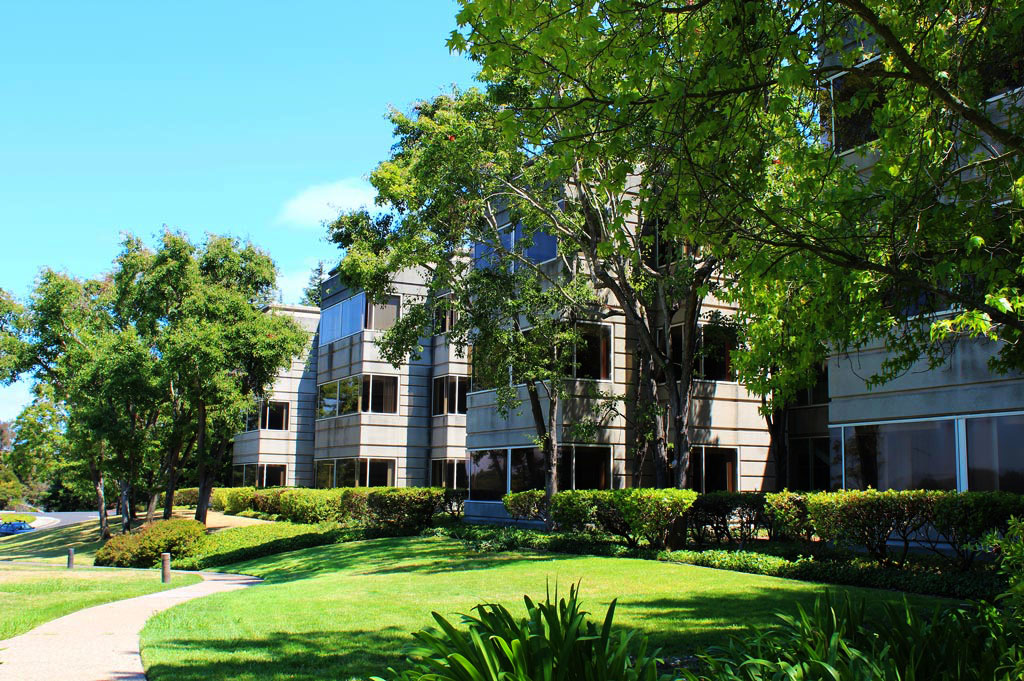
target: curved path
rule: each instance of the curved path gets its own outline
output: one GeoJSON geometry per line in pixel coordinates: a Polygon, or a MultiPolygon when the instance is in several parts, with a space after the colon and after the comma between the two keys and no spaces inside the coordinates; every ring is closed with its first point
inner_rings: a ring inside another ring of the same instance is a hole
{"type": "Polygon", "coordinates": [[[109,603],[78,611],[46,623],[22,635],[0,642],[0,681],[145,681],[139,646],[139,634],[145,623],[155,613],[192,599],[220,592],[239,589],[258,584],[260,579],[243,575],[212,573],[200,573],[204,581],[192,585],[109,603]]]}

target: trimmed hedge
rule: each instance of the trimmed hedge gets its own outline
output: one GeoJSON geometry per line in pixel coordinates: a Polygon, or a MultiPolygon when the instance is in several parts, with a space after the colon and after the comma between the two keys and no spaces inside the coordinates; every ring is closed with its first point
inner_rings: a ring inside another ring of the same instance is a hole
{"type": "Polygon", "coordinates": [[[193,554],[197,543],[204,539],[206,528],[202,523],[191,519],[176,518],[168,520],[162,520],[144,525],[137,531],[127,534],[116,535],[109,540],[97,551],[94,562],[98,566],[107,566],[149,568],[157,566],[160,560],[160,554],[167,552],[173,556],[187,556],[193,554]]]}
{"type": "Polygon", "coordinates": [[[784,490],[780,492],[765,494],[765,516],[766,524],[772,539],[801,539],[808,542],[812,540],[814,532],[814,528],[807,509],[807,495],[802,493],[784,490]]]}
{"type": "Polygon", "coordinates": [[[431,525],[434,515],[442,510],[444,503],[444,492],[443,488],[390,487],[373,489],[366,497],[367,507],[369,515],[369,526],[376,535],[399,536],[420,533],[431,525]]]}
{"type": "Polygon", "coordinates": [[[364,538],[363,532],[357,529],[341,527],[332,523],[313,525],[285,523],[270,523],[226,529],[210,534],[196,544],[191,555],[175,558],[172,562],[174,569],[201,570],[280,553],[364,538]]]}
{"type": "Polygon", "coordinates": [[[552,500],[550,509],[552,520],[559,529],[566,532],[580,532],[593,528],[622,538],[630,548],[637,548],[642,540],[654,548],[664,547],[672,528],[680,522],[697,497],[696,491],[688,490],[636,488],[615,490],[574,490],[557,493],[552,500]]]}
{"type": "Polygon", "coordinates": [[[741,547],[754,538],[760,529],[765,526],[765,494],[755,492],[737,492],[717,491],[698,495],[684,521],[686,526],[696,545],[704,545],[712,541],[732,543],[737,540],[741,547]]]}
{"type": "Polygon", "coordinates": [[[545,490],[528,490],[519,492],[509,492],[503,497],[502,501],[507,513],[515,520],[533,520],[544,521],[548,518],[549,508],[545,490]]]}

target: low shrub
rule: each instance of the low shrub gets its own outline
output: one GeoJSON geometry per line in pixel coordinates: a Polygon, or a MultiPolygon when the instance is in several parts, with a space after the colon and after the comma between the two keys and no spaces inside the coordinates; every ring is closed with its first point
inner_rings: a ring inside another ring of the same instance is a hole
{"type": "Polygon", "coordinates": [[[596,522],[596,509],[595,492],[591,490],[566,490],[556,494],[551,501],[549,509],[553,523],[560,531],[575,532],[581,532],[593,527],[596,522]]]}
{"type": "Polygon", "coordinates": [[[326,522],[341,522],[344,516],[342,498],[346,491],[344,487],[330,489],[287,489],[278,496],[278,503],[281,516],[290,522],[304,524],[314,524],[326,522]]]}
{"type": "Polygon", "coordinates": [[[276,515],[281,513],[280,496],[289,488],[283,487],[272,488],[256,489],[253,500],[253,510],[266,515],[276,515]]]}
{"type": "Polygon", "coordinates": [[[611,534],[622,537],[631,548],[638,547],[640,538],[646,540],[649,545],[655,549],[664,547],[670,531],[676,523],[680,522],[697,498],[697,494],[692,490],[668,489],[630,488],[593,493],[597,506],[597,518],[601,529],[611,534]]]}
{"type": "Polygon", "coordinates": [[[199,490],[196,486],[189,488],[182,488],[175,490],[174,499],[174,505],[179,506],[196,507],[198,504],[199,494],[199,490]]]}
{"type": "Polygon", "coordinates": [[[144,568],[155,567],[159,562],[161,553],[170,553],[172,557],[179,556],[183,557],[191,555],[205,535],[205,526],[200,522],[190,519],[176,519],[157,521],[143,526],[135,532],[113,536],[97,552],[93,563],[99,566],[132,567],[144,568]]]}
{"type": "Polygon", "coordinates": [[[421,532],[432,524],[434,515],[442,509],[444,502],[444,490],[440,488],[424,488],[410,487],[404,488],[386,487],[373,489],[366,498],[369,517],[369,526],[376,535],[398,536],[416,534],[421,532]]]}
{"type": "Polygon", "coordinates": [[[211,493],[210,508],[215,511],[222,512],[226,512],[228,492],[232,488],[214,488],[211,493]]]}
{"type": "Polygon", "coordinates": [[[1024,495],[1005,492],[984,492],[942,493],[935,499],[931,521],[925,528],[922,543],[942,555],[945,548],[941,543],[946,543],[954,552],[961,567],[968,568],[982,550],[983,539],[992,532],[1002,534],[1007,531],[1012,517],[1024,515],[1024,495]]]}
{"type": "Polygon", "coordinates": [[[476,616],[462,615],[462,628],[456,628],[437,612],[431,613],[441,630],[430,629],[413,634],[417,645],[411,652],[411,669],[399,674],[393,669],[388,669],[395,681],[428,681],[436,679],[601,679],[605,681],[635,681],[656,679],[657,670],[657,650],[648,654],[646,638],[635,639],[632,632],[613,632],[614,600],[609,607],[602,623],[594,623],[579,606],[578,591],[574,585],[567,599],[558,599],[557,589],[552,600],[550,592],[544,602],[535,602],[525,595],[526,618],[517,619],[501,604],[485,604],[474,606],[476,616]]]}
{"type": "Polygon", "coordinates": [[[814,529],[807,508],[807,498],[806,494],[784,490],[780,492],[765,494],[765,507],[766,524],[773,539],[800,539],[809,542],[813,539],[814,529]]]}
{"type": "Polygon", "coordinates": [[[286,523],[272,523],[225,529],[205,536],[196,546],[191,555],[174,559],[171,564],[177,569],[201,570],[285,552],[363,538],[363,533],[359,529],[341,527],[332,523],[313,525],[286,523]]]}
{"type": "Polygon", "coordinates": [[[339,521],[354,524],[364,524],[368,522],[369,516],[368,497],[374,488],[343,488],[340,495],[339,507],[341,516],[339,521]]]}
{"type": "Polygon", "coordinates": [[[667,561],[754,574],[772,576],[782,576],[794,565],[794,561],[771,555],[747,551],[734,551],[719,549],[701,551],[685,550],[667,552],[663,555],[667,561]]]}
{"type": "Polygon", "coordinates": [[[0,510],[6,509],[22,499],[24,488],[12,471],[0,464],[0,510]]]}
{"type": "Polygon", "coordinates": [[[256,491],[254,487],[234,487],[227,489],[225,497],[225,513],[233,515],[245,510],[253,510],[253,502],[256,491]]]}
{"type": "Polygon", "coordinates": [[[468,498],[468,490],[462,489],[455,489],[445,488],[443,510],[448,516],[454,519],[459,519],[463,517],[465,500],[468,498]]]}
{"type": "Polygon", "coordinates": [[[502,501],[506,511],[514,520],[533,520],[544,521],[548,518],[549,506],[546,496],[545,490],[528,490],[520,492],[510,492],[503,497],[502,501]]]}

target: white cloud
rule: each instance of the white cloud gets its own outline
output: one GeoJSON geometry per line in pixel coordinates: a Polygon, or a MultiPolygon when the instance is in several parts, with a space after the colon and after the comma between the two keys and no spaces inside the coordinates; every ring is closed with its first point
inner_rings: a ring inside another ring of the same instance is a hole
{"type": "Polygon", "coordinates": [[[347,178],[338,181],[310,186],[285,202],[277,218],[278,224],[304,229],[318,229],[324,222],[334,220],[342,211],[358,209],[364,207],[372,207],[376,192],[369,183],[360,178],[347,178]]]}
{"type": "Polygon", "coordinates": [[[28,381],[23,380],[15,383],[9,386],[0,387],[0,421],[12,420],[18,416],[24,407],[28,405],[32,400],[31,385],[28,381]]]}

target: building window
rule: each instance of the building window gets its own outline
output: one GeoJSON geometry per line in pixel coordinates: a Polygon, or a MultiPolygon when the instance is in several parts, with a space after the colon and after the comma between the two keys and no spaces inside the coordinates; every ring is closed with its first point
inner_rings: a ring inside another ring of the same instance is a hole
{"type": "Polygon", "coordinates": [[[343,459],[321,460],[316,462],[315,479],[315,486],[322,489],[338,487],[386,487],[395,485],[396,463],[394,459],[374,458],[341,458],[343,459]]]}
{"type": "Polygon", "coordinates": [[[359,293],[344,301],[321,311],[320,338],[320,345],[324,346],[334,341],[357,333],[364,329],[366,316],[366,297],[364,293],[359,293]]]}
{"type": "Polygon", "coordinates": [[[362,411],[373,413],[398,413],[398,376],[364,375],[362,385],[362,411]]]}
{"type": "Polygon", "coordinates": [[[967,468],[968,488],[972,490],[997,490],[1024,493],[1024,414],[1006,416],[974,418],[966,420],[967,468]]]}
{"type": "Polygon", "coordinates": [[[285,486],[287,478],[287,466],[283,464],[238,464],[233,466],[232,482],[233,486],[266,487],[278,487],[285,486]]]}
{"type": "Polygon", "coordinates": [[[470,452],[470,490],[469,499],[478,501],[500,501],[507,491],[508,453],[507,449],[496,449],[470,452]]]}
{"type": "Polygon", "coordinates": [[[389,296],[384,304],[376,305],[367,297],[365,314],[366,324],[366,329],[385,330],[392,328],[399,317],[400,311],[400,300],[399,296],[389,296]]]}
{"type": "Polygon", "coordinates": [[[435,304],[434,315],[434,334],[438,335],[446,333],[453,328],[459,317],[459,311],[452,306],[451,297],[446,295],[439,298],[435,304]]]}
{"type": "Polygon", "coordinates": [[[469,376],[442,376],[433,379],[432,410],[432,416],[459,413],[463,414],[467,413],[467,397],[469,386],[469,376]]]}
{"type": "Polygon", "coordinates": [[[825,97],[820,111],[821,121],[831,145],[838,152],[846,151],[879,138],[874,126],[874,115],[884,104],[886,93],[882,85],[883,80],[875,74],[884,69],[880,60],[874,60],[863,64],[828,80],[828,93],[825,97]]]}
{"type": "Polygon", "coordinates": [[[612,327],[604,324],[578,324],[577,329],[580,336],[580,340],[575,349],[575,377],[584,379],[611,380],[612,352],[612,327]]]}
{"type": "Polygon", "coordinates": [[[431,486],[442,488],[464,490],[468,488],[468,481],[466,463],[464,459],[455,460],[435,459],[431,461],[431,486]]]}
{"type": "Polygon", "coordinates": [[[957,490],[955,423],[952,419],[919,422],[865,425],[844,428],[845,486],[850,489],[863,489],[871,487],[881,490],[892,489],[922,489],[957,490]]]}
{"type": "Polygon", "coordinates": [[[355,413],[360,411],[378,413],[397,413],[398,376],[388,376],[364,375],[348,377],[340,380],[321,384],[318,390],[318,399],[317,418],[321,419],[355,413]]]}
{"type": "Polygon", "coordinates": [[[246,431],[254,431],[259,429],[272,430],[289,430],[289,404],[285,402],[266,402],[258,400],[255,409],[246,414],[246,431]]]}
{"type": "MultiPolygon", "coordinates": [[[[492,268],[508,253],[515,251],[523,258],[537,265],[557,258],[557,237],[538,229],[528,235],[522,225],[517,223],[515,227],[507,226],[501,229],[498,234],[501,252],[496,253],[492,243],[482,242],[474,243],[474,265],[478,268],[492,268]]],[[[522,265],[516,260],[513,264],[513,269],[522,265]]]]}
{"type": "Polygon", "coordinates": [[[716,491],[725,491],[734,492],[738,490],[738,451],[734,448],[728,448],[701,446],[695,446],[690,448],[690,481],[691,487],[701,493],[716,491]]]}
{"type": "MultiPolygon", "coordinates": [[[[517,492],[533,489],[544,489],[546,485],[546,472],[542,450],[532,447],[472,451],[469,456],[470,470],[470,501],[500,501],[507,491],[517,492]]],[[[559,448],[558,478],[560,490],[579,489],[611,489],[611,448],[607,446],[592,446],[568,445],[559,448]]]]}
{"type": "Polygon", "coordinates": [[[785,487],[795,491],[810,491],[829,490],[832,486],[832,464],[830,454],[830,442],[828,437],[811,437],[807,438],[789,438],[788,445],[785,487]]]}
{"type": "Polygon", "coordinates": [[[801,407],[826,404],[830,401],[829,394],[827,365],[822,365],[816,372],[814,385],[808,388],[803,388],[797,391],[794,400],[793,406],[801,407]]]}
{"type": "MultiPolygon", "coordinates": [[[[694,378],[699,380],[720,381],[735,381],[731,361],[731,352],[737,348],[737,335],[734,328],[718,324],[701,324],[696,329],[696,346],[694,360],[694,378]]],[[[671,360],[678,374],[682,369],[684,344],[683,325],[670,326],[671,352],[671,360]]]]}
{"type": "Polygon", "coordinates": [[[560,490],[568,490],[611,489],[611,448],[606,446],[590,446],[570,445],[559,447],[559,458],[558,473],[560,490]]]}

